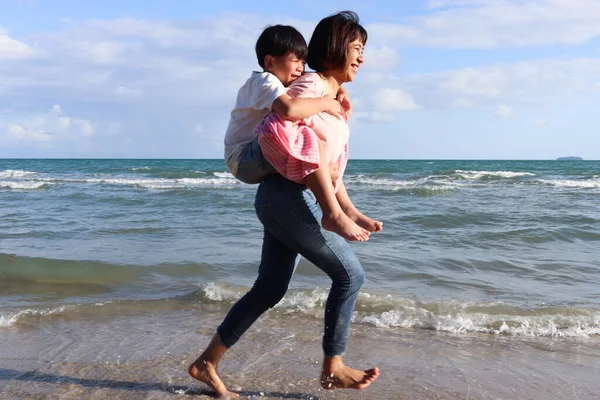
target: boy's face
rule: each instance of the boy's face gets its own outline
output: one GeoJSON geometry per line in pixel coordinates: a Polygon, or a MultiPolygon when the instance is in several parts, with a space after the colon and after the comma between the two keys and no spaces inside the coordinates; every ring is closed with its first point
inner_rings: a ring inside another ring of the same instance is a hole
{"type": "Polygon", "coordinates": [[[272,73],[282,82],[284,86],[288,86],[303,74],[305,65],[305,60],[300,59],[293,53],[285,54],[287,55],[274,57],[269,55],[265,57],[265,70],[272,73]]]}

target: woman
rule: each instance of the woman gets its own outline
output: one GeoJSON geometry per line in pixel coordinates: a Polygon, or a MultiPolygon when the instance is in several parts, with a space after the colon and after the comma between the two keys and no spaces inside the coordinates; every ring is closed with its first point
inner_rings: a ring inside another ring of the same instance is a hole
{"type": "MultiPolygon", "coordinates": [[[[360,263],[346,241],[341,237],[322,228],[320,224],[322,214],[313,194],[303,185],[287,179],[280,175],[270,175],[259,185],[255,201],[256,214],[265,228],[261,263],[258,277],[251,290],[233,306],[205,351],[188,369],[190,376],[207,384],[220,396],[239,397],[234,393],[229,391],[218,376],[217,367],[222,356],[242,335],[263,312],[277,304],[285,295],[300,254],[326,273],[333,281],[326,305],[323,343],[324,359],[321,374],[321,384],[325,389],[344,388],[365,389],[379,376],[379,369],[358,370],[345,366],[342,357],[345,351],[350,322],[358,294],[364,280],[364,272],[360,263]]],[[[363,50],[368,35],[359,22],[354,12],[342,12],[323,19],[317,26],[309,44],[308,65],[317,72],[300,77],[289,89],[296,96],[323,96],[329,93],[336,93],[343,83],[352,81],[364,59],[363,50]]],[[[348,196],[341,178],[346,167],[348,128],[345,120],[338,120],[338,125],[326,115],[320,114],[305,126],[297,127],[296,135],[316,135],[323,143],[329,161],[338,164],[339,177],[336,183],[336,196],[345,213],[359,225],[371,232],[381,231],[382,223],[366,217],[355,208],[348,196]]],[[[267,135],[272,144],[287,140],[285,136],[267,135]]],[[[265,118],[263,133],[269,123],[274,130],[280,122],[265,118]]],[[[267,150],[264,157],[277,157],[277,152],[272,153],[267,150]]],[[[287,126],[287,133],[294,135],[287,126]]]]}

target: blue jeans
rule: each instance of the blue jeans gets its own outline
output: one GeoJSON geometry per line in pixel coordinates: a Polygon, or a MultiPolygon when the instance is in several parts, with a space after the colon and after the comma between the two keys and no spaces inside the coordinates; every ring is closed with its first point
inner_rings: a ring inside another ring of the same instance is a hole
{"type": "Polygon", "coordinates": [[[364,272],[360,263],[346,241],[338,235],[323,229],[320,224],[322,214],[314,196],[304,185],[297,184],[277,174],[267,176],[258,189],[255,201],[256,214],[264,227],[264,236],[261,262],[258,276],[251,290],[242,297],[232,308],[218,330],[222,346],[231,347],[263,312],[274,306],[283,298],[295,269],[301,255],[325,272],[333,280],[326,304],[325,317],[325,326],[322,345],[326,356],[341,356],[345,351],[350,323],[359,291],[364,281],[364,272]]]}
{"type": "Polygon", "coordinates": [[[237,172],[235,177],[242,182],[249,184],[256,184],[262,182],[265,176],[276,172],[275,168],[266,160],[258,143],[258,136],[244,148],[238,166],[237,172]]]}

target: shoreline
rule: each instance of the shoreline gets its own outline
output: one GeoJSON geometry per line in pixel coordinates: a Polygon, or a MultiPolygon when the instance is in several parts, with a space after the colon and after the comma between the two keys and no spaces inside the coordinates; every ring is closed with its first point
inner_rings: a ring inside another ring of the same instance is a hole
{"type": "MultiPolygon", "coordinates": [[[[230,389],[242,393],[242,398],[281,399],[496,399],[595,399],[600,387],[596,377],[600,374],[600,342],[597,338],[579,339],[525,338],[505,337],[486,334],[456,334],[414,329],[385,330],[361,324],[353,324],[345,362],[350,366],[363,369],[378,366],[383,374],[365,391],[326,391],[320,388],[318,380],[321,362],[320,335],[322,321],[297,315],[288,315],[283,326],[281,317],[267,314],[226,354],[220,365],[221,376],[230,389]]],[[[184,310],[102,318],[56,319],[40,325],[22,325],[2,329],[0,340],[0,398],[65,398],[166,399],[187,396],[200,399],[211,398],[206,386],[191,379],[185,370],[208,342],[221,318],[221,311],[210,307],[202,310],[184,310]]]]}

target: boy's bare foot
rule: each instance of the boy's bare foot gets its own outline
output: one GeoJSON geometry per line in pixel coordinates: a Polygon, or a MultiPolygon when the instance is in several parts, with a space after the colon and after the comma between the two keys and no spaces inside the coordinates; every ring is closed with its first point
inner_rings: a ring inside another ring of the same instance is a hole
{"type": "Polygon", "coordinates": [[[355,211],[350,211],[345,214],[359,226],[363,228],[369,232],[378,232],[382,230],[383,224],[382,222],[372,219],[359,212],[358,210],[353,210],[355,211]]]}
{"type": "Polygon", "coordinates": [[[338,388],[347,389],[354,389],[361,390],[367,387],[376,380],[380,373],[377,367],[364,371],[353,369],[342,364],[341,366],[334,368],[326,368],[324,367],[321,378],[321,384],[324,389],[330,390],[338,388]]]}
{"type": "Polygon", "coordinates": [[[216,392],[218,398],[228,399],[229,398],[239,398],[239,394],[228,391],[224,384],[218,375],[216,366],[209,362],[199,359],[189,366],[188,371],[191,377],[206,384],[213,390],[216,392]]]}
{"type": "Polygon", "coordinates": [[[363,242],[368,240],[370,233],[365,229],[359,226],[344,213],[341,212],[337,214],[324,215],[322,219],[322,227],[327,230],[336,233],[346,239],[352,241],[358,241],[363,242]]]}

